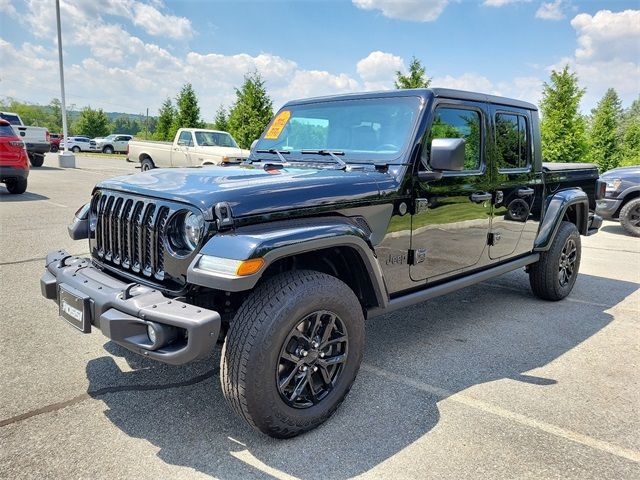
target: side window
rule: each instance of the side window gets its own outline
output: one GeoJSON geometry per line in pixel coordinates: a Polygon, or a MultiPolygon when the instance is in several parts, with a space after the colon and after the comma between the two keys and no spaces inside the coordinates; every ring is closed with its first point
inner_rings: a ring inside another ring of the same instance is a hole
{"type": "Polygon", "coordinates": [[[426,145],[422,148],[422,163],[428,163],[431,145],[431,141],[436,138],[461,138],[465,140],[465,157],[464,170],[469,171],[475,171],[480,169],[481,163],[481,118],[478,111],[466,109],[445,107],[438,107],[435,112],[435,116],[428,136],[426,145]]]}
{"type": "Polygon", "coordinates": [[[183,131],[180,135],[178,141],[178,145],[185,146],[191,146],[193,145],[191,132],[187,131],[183,131]]]}
{"type": "Polygon", "coordinates": [[[495,123],[496,127],[496,158],[499,169],[518,169],[527,168],[529,164],[529,159],[530,143],[526,116],[513,114],[500,113],[496,115],[495,123]]]}

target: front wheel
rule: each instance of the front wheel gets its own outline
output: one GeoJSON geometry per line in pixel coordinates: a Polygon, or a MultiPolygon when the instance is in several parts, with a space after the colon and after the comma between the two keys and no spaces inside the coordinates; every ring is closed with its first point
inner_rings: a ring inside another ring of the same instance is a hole
{"type": "Polygon", "coordinates": [[[530,285],[534,294],[540,298],[547,300],[556,301],[563,299],[571,292],[578,274],[581,257],[581,238],[576,226],[572,222],[562,221],[548,252],[542,252],[539,261],[531,266],[529,272],[530,285]]]}
{"type": "Polygon", "coordinates": [[[636,237],[640,237],[640,198],[637,198],[630,201],[623,206],[620,212],[619,219],[622,226],[629,234],[636,237]]]}
{"type": "Polygon", "coordinates": [[[247,298],[232,322],[222,351],[221,368],[222,391],[235,412],[255,428],[268,435],[278,438],[287,438],[295,436],[319,426],[333,414],[347,395],[356,376],[362,359],[364,344],[364,318],[362,308],[357,298],[348,286],[335,277],[320,272],[300,270],[282,274],[269,279],[262,284],[247,298]]]}
{"type": "Polygon", "coordinates": [[[113,147],[109,146],[105,146],[102,151],[103,153],[108,154],[113,154],[114,152],[114,151],[113,147]]]}

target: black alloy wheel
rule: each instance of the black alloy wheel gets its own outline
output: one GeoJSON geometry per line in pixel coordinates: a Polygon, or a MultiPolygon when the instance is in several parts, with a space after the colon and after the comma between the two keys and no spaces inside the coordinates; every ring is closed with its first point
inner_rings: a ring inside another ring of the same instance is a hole
{"type": "Polygon", "coordinates": [[[322,310],[311,313],[304,318],[291,330],[282,347],[276,371],[276,379],[278,390],[285,403],[294,408],[308,408],[321,402],[331,391],[339,379],[348,355],[348,335],[342,320],[333,312],[322,310]]]}
{"type": "Polygon", "coordinates": [[[574,239],[570,237],[566,241],[561,253],[559,263],[559,273],[558,280],[561,287],[567,286],[570,282],[575,272],[575,264],[577,256],[577,247],[574,239]]]}

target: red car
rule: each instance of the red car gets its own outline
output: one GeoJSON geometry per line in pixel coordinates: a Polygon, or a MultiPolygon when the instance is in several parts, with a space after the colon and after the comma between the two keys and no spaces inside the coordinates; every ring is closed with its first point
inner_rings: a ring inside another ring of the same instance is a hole
{"type": "Polygon", "coordinates": [[[0,119],[0,182],[5,183],[7,190],[12,194],[20,194],[25,192],[27,187],[27,180],[29,172],[29,162],[27,153],[24,143],[16,134],[8,121],[0,119]]]}
{"type": "Polygon", "coordinates": [[[49,135],[50,139],[50,151],[53,152],[58,152],[59,150],[59,146],[62,139],[63,134],[56,134],[52,133],[49,135]]]}

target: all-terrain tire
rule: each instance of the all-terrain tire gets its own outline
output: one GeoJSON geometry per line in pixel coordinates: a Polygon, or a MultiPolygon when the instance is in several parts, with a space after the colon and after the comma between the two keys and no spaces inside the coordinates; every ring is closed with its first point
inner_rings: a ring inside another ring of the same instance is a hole
{"type": "Polygon", "coordinates": [[[620,222],[624,229],[631,235],[636,237],[640,237],[640,198],[635,198],[626,203],[622,208],[619,215],[620,222]]]}
{"type": "Polygon", "coordinates": [[[17,180],[13,180],[6,182],[6,187],[10,194],[21,194],[25,192],[27,188],[27,179],[19,179],[17,180]]]}
{"type": "Polygon", "coordinates": [[[29,157],[29,161],[31,166],[37,168],[42,166],[44,162],[45,156],[42,154],[30,154],[29,157]]]}
{"type": "Polygon", "coordinates": [[[244,302],[231,324],[222,352],[220,375],[223,394],[234,411],[252,426],[265,434],[278,438],[290,438],[319,426],[335,412],[348,393],[356,376],[362,359],[364,344],[364,317],[361,305],[352,290],[340,280],[332,276],[315,271],[299,270],[284,273],[266,280],[244,302]],[[278,366],[282,349],[289,334],[306,315],[325,310],[333,311],[344,325],[348,339],[347,357],[333,387],[326,396],[317,403],[307,408],[296,408],[285,402],[277,386],[278,366]]]}
{"type": "Polygon", "coordinates": [[[150,158],[144,158],[141,162],[141,171],[147,171],[151,170],[155,168],[155,166],[153,162],[150,158]]]}
{"type": "Polygon", "coordinates": [[[530,266],[529,273],[530,286],[534,294],[539,298],[552,301],[558,301],[570,294],[575,283],[579,270],[581,255],[581,238],[576,226],[572,222],[562,221],[549,249],[541,254],[539,261],[530,266]]]}

